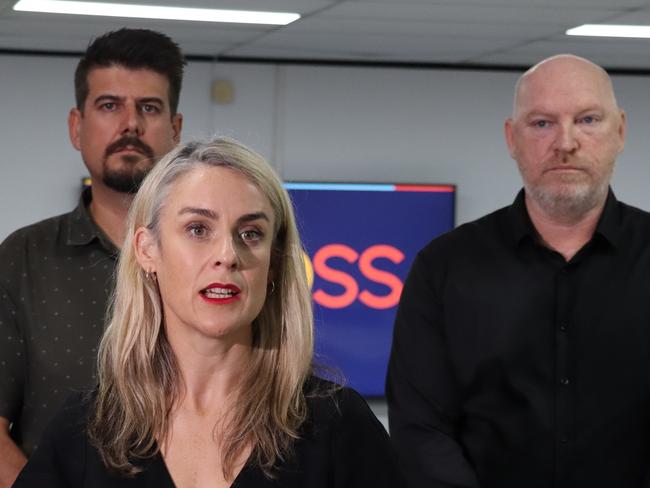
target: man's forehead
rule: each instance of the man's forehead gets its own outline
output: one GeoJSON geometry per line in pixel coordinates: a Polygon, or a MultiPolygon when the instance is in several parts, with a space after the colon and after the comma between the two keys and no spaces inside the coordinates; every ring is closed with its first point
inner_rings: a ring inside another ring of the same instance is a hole
{"type": "Polygon", "coordinates": [[[106,67],[95,67],[88,72],[87,79],[90,91],[107,89],[107,87],[126,92],[151,91],[156,91],[162,93],[167,93],[169,86],[169,82],[165,76],[152,70],[144,68],[138,69],[133,69],[118,65],[113,65],[106,67]]]}
{"type": "Polygon", "coordinates": [[[604,108],[616,108],[616,103],[610,81],[606,73],[588,65],[558,62],[551,66],[540,66],[538,70],[527,73],[518,83],[515,101],[515,112],[519,113],[533,110],[546,111],[560,108],[578,111],[599,107],[604,108]]]}
{"type": "Polygon", "coordinates": [[[536,106],[545,107],[561,106],[568,107],[595,106],[610,106],[612,98],[610,92],[594,85],[586,85],[582,86],[574,85],[559,84],[531,85],[520,92],[518,104],[520,108],[525,108],[529,109],[536,106]]]}
{"type": "Polygon", "coordinates": [[[547,97],[539,96],[522,99],[517,108],[516,116],[523,117],[527,117],[533,115],[559,115],[566,113],[573,115],[577,115],[589,111],[606,112],[610,107],[599,98],[574,96],[558,97],[547,97]]]}

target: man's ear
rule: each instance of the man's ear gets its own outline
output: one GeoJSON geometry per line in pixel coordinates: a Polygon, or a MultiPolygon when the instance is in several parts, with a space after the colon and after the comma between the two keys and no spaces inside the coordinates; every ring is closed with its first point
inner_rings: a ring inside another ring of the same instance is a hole
{"type": "Polygon", "coordinates": [[[621,109],[619,115],[620,118],[618,130],[619,142],[619,154],[623,151],[625,144],[627,132],[627,124],[626,113],[621,109]]]}
{"type": "Polygon", "coordinates": [[[142,268],[147,272],[156,272],[159,255],[159,250],[157,240],[152,231],[144,227],[140,227],[135,232],[133,240],[133,248],[136,259],[142,268]]]}
{"type": "Polygon", "coordinates": [[[182,114],[178,113],[172,117],[172,127],[174,132],[173,136],[173,140],[175,144],[179,143],[181,138],[181,134],[183,122],[183,118],[182,114]]]}
{"type": "Polygon", "coordinates": [[[77,150],[81,150],[81,120],[83,116],[78,108],[75,107],[70,110],[68,117],[68,121],[69,137],[72,144],[77,150]]]}
{"type": "Polygon", "coordinates": [[[515,153],[516,148],[515,147],[514,139],[513,135],[514,127],[513,128],[514,122],[512,118],[507,118],[504,124],[504,131],[505,139],[511,158],[516,160],[515,153]]]}

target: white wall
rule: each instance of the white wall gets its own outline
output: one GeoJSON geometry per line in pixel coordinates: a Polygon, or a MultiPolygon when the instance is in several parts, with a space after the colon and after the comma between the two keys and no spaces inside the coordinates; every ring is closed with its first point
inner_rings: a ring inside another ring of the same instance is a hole
{"type": "MultiPolygon", "coordinates": [[[[519,177],[503,143],[502,124],[510,109],[512,90],[518,73],[502,72],[398,69],[193,62],[188,65],[180,108],[185,116],[184,139],[220,134],[236,137],[269,157],[285,179],[397,182],[434,182],[458,184],[457,223],[465,222],[510,202],[519,187],[519,177]],[[214,105],[210,99],[210,86],[213,79],[230,79],[235,86],[235,101],[229,105],[214,105]]],[[[77,152],[68,143],[66,118],[73,101],[72,75],[77,59],[64,57],[0,56],[0,138],[3,150],[0,165],[0,240],[17,227],[72,208],[77,200],[80,178],[86,174],[77,152]]],[[[650,193],[644,189],[650,178],[650,165],[645,164],[645,155],[650,153],[650,99],[647,95],[648,77],[614,77],[620,104],[627,110],[630,129],[627,148],[617,166],[614,187],[621,199],[650,210],[650,193]]]]}
{"type": "Polygon", "coordinates": [[[214,131],[236,137],[251,145],[271,159],[286,180],[300,180],[455,183],[459,185],[457,222],[462,223],[511,201],[519,185],[518,176],[502,142],[502,124],[510,109],[512,89],[517,73],[302,66],[214,64],[215,78],[227,78],[234,82],[237,100],[230,106],[214,106],[214,131]]]}
{"type": "MultiPolygon", "coordinates": [[[[184,139],[220,134],[238,138],[270,158],[285,179],[397,182],[455,183],[458,187],[457,223],[465,222],[511,202],[520,185],[518,174],[507,153],[502,135],[503,121],[510,111],[512,92],[517,73],[500,72],[235,64],[195,62],[188,64],[180,110],[185,114],[184,139]],[[210,86],[213,79],[229,79],[235,84],[235,103],[215,106],[210,99],[210,86]]],[[[70,146],[67,135],[66,116],[73,103],[72,75],[77,60],[64,57],[0,56],[0,240],[18,227],[73,208],[77,200],[81,177],[86,174],[77,152],[70,146]]],[[[629,123],[628,144],[616,171],[614,188],[621,199],[650,210],[650,193],[645,189],[650,179],[650,165],[646,164],[646,155],[650,153],[650,99],[647,95],[650,78],[637,76],[614,78],[620,104],[627,109],[629,123]]],[[[384,421],[384,405],[373,405],[384,421]]]]}
{"type": "MultiPolygon", "coordinates": [[[[0,239],[4,239],[14,229],[47,217],[67,211],[76,206],[82,179],[87,173],[78,153],[69,142],[67,128],[67,115],[74,102],[73,75],[76,59],[62,57],[0,56],[0,239]]],[[[211,82],[211,65],[207,63],[195,63],[188,67],[185,83],[187,95],[183,100],[183,108],[188,114],[185,124],[185,133],[194,137],[206,137],[212,133],[212,109],[208,96],[211,82]]]]}

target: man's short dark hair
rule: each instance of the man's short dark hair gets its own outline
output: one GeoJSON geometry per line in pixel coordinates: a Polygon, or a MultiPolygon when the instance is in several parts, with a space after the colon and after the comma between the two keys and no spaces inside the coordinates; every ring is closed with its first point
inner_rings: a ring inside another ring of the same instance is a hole
{"type": "Polygon", "coordinates": [[[123,28],[119,30],[109,32],[93,40],[80,60],[75,71],[75,94],[77,108],[82,111],[89,92],[88,79],[89,72],[95,68],[104,68],[117,65],[130,69],[148,69],[166,77],[169,83],[169,102],[172,115],[177,112],[185,61],[178,45],[167,35],[147,29],[135,29],[123,28]]]}

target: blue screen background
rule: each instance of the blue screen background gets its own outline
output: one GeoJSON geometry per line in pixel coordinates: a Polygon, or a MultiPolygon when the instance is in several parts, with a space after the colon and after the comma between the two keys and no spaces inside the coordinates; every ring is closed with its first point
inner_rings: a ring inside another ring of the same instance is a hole
{"type": "MultiPolygon", "coordinates": [[[[299,230],[307,253],[312,260],[316,251],[328,244],[345,244],[360,254],[373,245],[382,244],[394,246],[406,256],[399,265],[383,257],[373,260],[373,267],[397,275],[403,283],[417,252],[435,237],[454,228],[455,192],[373,191],[355,191],[303,189],[288,189],[294,204],[299,230]]],[[[367,397],[382,397],[395,315],[397,306],[381,310],[371,308],[356,300],[350,306],[340,309],[332,309],[315,304],[316,354],[317,363],[338,369],[349,385],[367,397]]],[[[385,285],[369,280],[359,271],[358,262],[350,263],[341,258],[333,257],[326,262],[329,267],[346,273],[355,279],[360,291],[365,289],[376,295],[387,295],[391,290],[385,285]]],[[[320,289],[331,295],[341,295],[345,290],[340,284],[327,281],[315,273],[312,291],[320,289]]]]}

